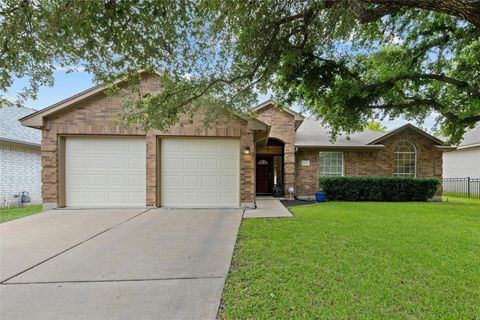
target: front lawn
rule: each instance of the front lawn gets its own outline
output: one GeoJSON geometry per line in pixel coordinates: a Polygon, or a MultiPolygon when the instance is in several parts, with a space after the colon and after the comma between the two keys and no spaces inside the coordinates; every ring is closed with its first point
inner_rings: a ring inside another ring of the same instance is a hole
{"type": "Polygon", "coordinates": [[[242,222],[231,267],[223,296],[224,309],[219,314],[222,319],[402,319],[420,318],[479,319],[480,308],[480,203],[374,203],[330,202],[291,208],[295,216],[291,218],[265,219],[247,219],[242,222]]]}
{"type": "Polygon", "coordinates": [[[38,213],[42,211],[42,205],[33,205],[21,208],[1,209],[0,210],[0,223],[16,219],[33,214],[38,213]]]}

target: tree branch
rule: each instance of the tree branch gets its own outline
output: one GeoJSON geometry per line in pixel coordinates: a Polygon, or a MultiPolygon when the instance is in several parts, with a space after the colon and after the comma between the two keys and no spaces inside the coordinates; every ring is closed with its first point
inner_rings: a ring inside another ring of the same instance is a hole
{"type": "Polygon", "coordinates": [[[430,107],[445,117],[449,120],[466,126],[470,125],[475,124],[480,121],[480,115],[475,115],[464,117],[459,116],[456,114],[449,111],[446,111],[444,106],[437,101],[430,99],[415,99],[408,102],[395,104],[373,105],[368,106],[368,108],[375,109],[383,110],[402,109],[402,110],[411,108],[415,107],[426,106],[430,107]]]}
{"type": "Polygon", "coordinates": [[[379,5],[373,8],[367,8],[364,4],[362,0],[349,0],[350,7],[361,23],[366,23],[370,22],[375,21],[386,15],[394,14],[399,11],[401,6],[397,6],[394,2],[388,5],[379,5]]]}
{"type": "MultiPolygon", "coordinates": [[[[368,4],[376,4],[385,7],[395,8],[399,6],[403,7],[418,8],[418,9],[431,10],[465,19],[480,29],[480,2],[477,0],[394,0],[358,0],[368,4]]],[[[382,10],[386,10],[384,7],[382,10]]]]}
{"type": "Polygon", "coordinates": [[[392,86],[396,82],[402,80],[409,80],[426,79],[439,81],[453,85],[460,89],[466,90],[471,94],[475,96],[480,95],[480,88],[472,86],[469,82],[462,80],[457,79],[440,74],[416,73],[411,74],[402,76],[395,77],[391,79],[377,83],[369,84],[365,86],[367,89],[371,89],[383,87],[388,87],[392,86]]]}

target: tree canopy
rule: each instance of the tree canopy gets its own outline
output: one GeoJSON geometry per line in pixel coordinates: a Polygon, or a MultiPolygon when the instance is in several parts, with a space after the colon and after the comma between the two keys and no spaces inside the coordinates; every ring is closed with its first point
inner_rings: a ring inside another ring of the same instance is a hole
{"type": "MultiPolygon", "coordinates": [[[[53,73],[58,67],[75,69],[81,67],[94,75],[94,81],[111,85],[115,79],[126,77],[133,86],[138,82],[138,70],[161,70],[163,90],[156,95],[145,95],[138,91],[138,98],[126,101],[121,121],[140,124],[147,128],[167,129],[176,122],[181,113],[195,111],[201,104],[208,107],[207,119],[225,110],[241,113],[249,112],[257,94],[269,92],[280,105],[298,104],[329,125],[334,135],[340,131],[350,133],[361,129],[374,119],[394,118],[400,116],[421,122],[432,112],[438,114],[438,124],[453,142],[458,142],[466,129],[473,127],[480,121],[480,2],[469,0],[272,0],[254,1],[220,0],[143,1],[1,0],[0,5],[0,90],[5,93],[16,78],[27,77],[30,85],[19,95],[19,101],[36,95],[40,86],[53,84],[53,73]]],[[[13,104],[2,95],[2,104],[13,104]]]]}
{"type": "Polygon", "coordinates": [[[378,122],[369,122],[365,128],[369,130],[381,132],[385,132],[387,129],[387,127],[378,122]]]}

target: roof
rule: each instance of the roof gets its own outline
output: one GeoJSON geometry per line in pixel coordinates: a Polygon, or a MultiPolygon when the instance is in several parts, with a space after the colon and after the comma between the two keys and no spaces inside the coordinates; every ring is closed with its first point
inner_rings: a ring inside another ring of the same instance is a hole
{"type": "MultiPolygon", "coordinates": [[[[304,118],[304,116],[299,113],[298,113],[287,107],[283,107],[282,110],[294,116],[295,118],[295,120],[303,120],[304,118]]],[[[253,108],[254,111],[257,111],[262,109],[270,105],[274,105],[275,102],[273,100],[269,99],[270,100],[267,100],[254,107],[253,108]]]]}
{"type": "Polygon", "coordinates": [[[374,144],[384,140],[397,133],[398,132],[407,128],[409,128],[424,136],[440,145],[444,145],[444,142],[438,138],[431,135],[419,128],[409,123],[406,124],[392,130],[388,131],[381,136],[369,142],[369,144],[374,144]]]}
{"type": "Polygon", "coordinates": [[[330,136],[329,127],[323,126],[321,122],[315,119],[307,118],[297,130],[296,135],[296,146],[337,146],[351,147],[366,146],[370,141],[383,135],[385,132],[381,132],[369,130],[351,134],[347,138],[347,134],[339,134],[333,144],[330,140],[330,136]]]}
{"type": "Polygon", "coordinates": [[[0,140],[15,143],[36,146],[40,146],[41,138],[41,131],[36,129],[29,128],[22,126],[19,119],[35,112],[37,110],[25,107],[0,107],[0,140]]]}
{"type": "Polygon", "coordinates": [[[479,125],[473,129],[468,131],[464,134],[462,142],[459,144],[458,149],[470,148],[471,147],[480,146],[480,125],[479,125]]]}
{"type": "MultiPolygon", "coordinates": [[[[97,94],[103,93],[106,89],[106,86],[102,85],[97,85],[58,102],[50,106],[38,111],[24,115],[20,120],[23,126],[40,129],[43,125],[43,118],[61,111],[62,110],[75,106],[77,103],[87,99],[97,94]]],[[[241,118],[248,121],[249,128],[253,130],[268,131],[270,126],[257,119],[243,115],[236,115],[241,118]]],[[[118,80],[113,83],[118,85],[126,81],[124,80],[118,80]]],[[[142,75],[149,73],[142,71],[138,72],[142,75]]],[[[161,75],[159,71],[152,74],[161,75]]]]}
{"type": "Polygon", "coordinates": [[[379,142],[404,129],[410,128],[429,138],[431,140],[438,144],[443,145],[443,142],[420,129],[410,124],[407,124],[387,132],[382,132],[370,130],[367,129],[363,131],[350,134],[340,133],[332,144],[330,140],[330,129],[322,124],[318,119],[306,118],[296,132],[296,141],[295,145],[299,147],[320,147],[343,148],[359,148],[372,149],[384,147],[379,142]]]}
{"type": "MultiPolygon", "coordinates": [[[[77,103],[95,95],[103,92],[106,90],[106,86],[102,85],[97,85],[95,86],[56,103],[43,109],[29,115],[23,117],[20,120],[24,126],[39,128],[43,126],[43,118],[54,113],[56,113],[77,103]]],[[[114,85],[118,85],[125,82],[125,79],[120,79],[116,81],[115,80],[114,85]]],[[[139,71],[140,74],[147,74],[147,72],[143,71],[139,71]]],[[[155,74],[160,75],[160,72],[154,72],[155,74]]]]}

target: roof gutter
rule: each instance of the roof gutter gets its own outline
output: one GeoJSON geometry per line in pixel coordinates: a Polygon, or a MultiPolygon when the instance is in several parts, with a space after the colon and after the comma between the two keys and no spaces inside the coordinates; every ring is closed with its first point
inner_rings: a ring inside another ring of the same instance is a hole
{"type": "Polygon", "coordinates": [[[477,144],[473,144],[461,146],[456,147],[457,150],[472,148],[476,147],[480,147],[480,143],[475,143],[477,144]]]}
{"type": "Polygon", "coordinates": [[[28,142],[19,140],[3,138],[0,138],[0,141],[6,142],[8,143],[24,145],[34,147],[38,147],[38,149],[41,145],[38,143],[28,142]]]}

